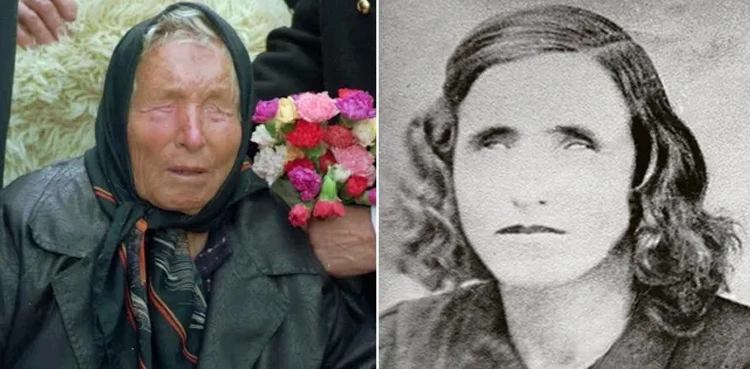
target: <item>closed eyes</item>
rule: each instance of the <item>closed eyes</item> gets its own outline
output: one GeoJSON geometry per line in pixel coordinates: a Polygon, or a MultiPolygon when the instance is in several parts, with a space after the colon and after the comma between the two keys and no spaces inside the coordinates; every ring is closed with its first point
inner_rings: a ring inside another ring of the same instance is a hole
{"type": "Polygon", "coordinates": [[[234,115],[231,111],[231,110],[226,109],[222,109],[222,108],[214,104],[210,104],[206,107],[206,111],[214,118],[219,119],[230,118],[234,116],[234,115]]]}

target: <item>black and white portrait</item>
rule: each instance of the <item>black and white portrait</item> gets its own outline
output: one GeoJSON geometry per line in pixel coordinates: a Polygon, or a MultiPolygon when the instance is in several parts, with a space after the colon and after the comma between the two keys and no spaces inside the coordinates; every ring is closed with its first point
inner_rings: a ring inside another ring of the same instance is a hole
{"type": "Polygon", "coordinates": [[[749,160],[750,38],[742,17],[750,8],[738,1],[726,8],[705,1],[621,2],[569,2],[557,5],[536,1],[477,1],[466,3],[443,0],[422,4],[384,3],[381,8],[380,71],[382,192],[380,258],[380,368],[681,368],[750,368],[750,257],[743,257],[744,229],[750,219],[749,160]]]}

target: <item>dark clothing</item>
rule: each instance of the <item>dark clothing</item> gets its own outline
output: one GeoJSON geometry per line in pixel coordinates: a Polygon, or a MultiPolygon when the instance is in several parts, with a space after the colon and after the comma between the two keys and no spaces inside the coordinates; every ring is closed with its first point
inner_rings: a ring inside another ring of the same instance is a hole
{"type": "MultiPolygon", "coordinates": [[[[490,368],[521,369],[525,367],[511,342],[505,320],[498,286],[493,283],[484,283],[449,293],[401,303],[383,313],[380,322],[380,369],[400,368],[490,368]]],[[[703,368],[750,369],[750,308],[718,297],[705,317],[705,328],[697,337],[677,339],[664,333],[639,309],[634,312],[623,334],[610,349],[592,368],[599,369],[694,369],[703,368]]]]}
{"type": "Polygon", "coordinates": [[[267,39],[266,52],[259,54],[253,62],[256,97],[265,100],[294,94],[306,91],[329,91],[333,97],[340,88],[360,89],[369,92],[372,96],[376,97],[376,0],[370,0],[371,8],[368,14],[362,14],[357,9],[357,0],[299,0],[294,9],[291,27],[283,27],[270,32],[267,39]]]}
{"type": "MultiPolygon", "coordinates": [[[[356,0],[296,0],[291,27],[282,27],[269,33],[267,41],[267,51],[258,55],[253,63],[256,98],[265,100],[308,91],[318,92],[327,91],[334,97],[340,88],[361,89],[376,97],[376,0],[370,0],[371,7],[368,14],[359,13],[356,0]]],[[[365,314],[364,318],[374,325],[376,313],[376,273],[371,273],[360,278],[351,278],[343,282],[352,293],[348,297],[359,305],[358,310],[365,314]]],[[[255,148],[250,147],[249,155],[254,158],[255,148]]]]}
{"type": "MultiPolygon", "coordinates": [[[[257,192],[233,206],[228,220],[228,241],[233,253],[215,272],[203,343],[199,356],[198,369],[273,368],[374,368],[374,347],[372,333],[364,330],[362,339],[347,311],[339,290],[334,286],[311,250],[304,232],[291,226],[287,219],[287,207],[266,189],[257,192]]],[[[91,305],[94,263],[100,243],[111,221],[98,204],[81,158],[53,165],[19,178],[1,192],[0,200],[0,369],[102,369],[101,353],[95,344],[91,305]]]]}
{"type": "Polygon", "coordinates": [[[3,180],[6,142],[10,116],[15,59],[16,47],[16,36],[18,0],[0,0],[0,41],[0,188],[3,188],[3,180]]]}
{"type": "Polygon", "coordinates": [[[202,280],[202,291],[207,301],[210,300],[210,293],[213,280],[213,276],[216,271],[231,255],[232,251],[227,242],[227,227],[223,224],[214,231],[210,232],[205,246],[197,256],[194,261],[197,270],[202,280]]]}

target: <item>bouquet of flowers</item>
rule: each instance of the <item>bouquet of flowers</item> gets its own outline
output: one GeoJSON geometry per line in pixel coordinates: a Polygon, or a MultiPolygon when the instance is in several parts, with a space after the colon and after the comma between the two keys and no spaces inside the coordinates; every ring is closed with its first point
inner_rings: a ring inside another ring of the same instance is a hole
{"type": "Polygon", "coordinates": [[[317,93],[307,92],[287,97],[258,102],[252,120],[258,124],[250,139],[260,147],[254,159],[252,169],[268,182],[272,190],[290,206],[289,220],[295,226],[304,227],[311,217],[323,219],[345,215],[345,204],[376,205],[376,139],[377,125],[373,97],[366,92],[358,90],[340,89],[336,99],[331,98],[327,92],[317,93]],[[329,124],[338,115],[339,124],[329,124]]]}

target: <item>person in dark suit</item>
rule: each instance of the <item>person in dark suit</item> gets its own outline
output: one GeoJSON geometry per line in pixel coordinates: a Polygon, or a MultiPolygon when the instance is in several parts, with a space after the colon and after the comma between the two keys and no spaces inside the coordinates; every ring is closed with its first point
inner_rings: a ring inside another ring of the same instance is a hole
{"type": "Polygon", "coordinates": [[[593,368],[750,369],[750,308],[717,295],[727,287],[730,254],[741,247],[732,220],[710,214],[703,205],[708,180],[706,165],[696,138],[672,109],[655,67],[644,50],[621,27],[599,15],[579,8],[564,6],[543,6],[494,16],[477,25],[460,43],[448,61],[442,95],[425,114],[413,120],[406,139],[420,184],[405,194],[403,261],[405,271],[439,294],[398,304],[380,315],[380,368],[593,368]]]}
{"type": "MultiPolygon", "coordinates": [[[[309,91],[327,91],[335,96],[340,88],[361,89],[376,97],[376,0],[288,0],[287,4],[294,5],[291,27],[278,28],[268,34],[266,51],[258,55],[253,63],[256,95],[259,99],[269,99],[309,91]]],[[[352,292],[351,297],[362,302],[351,306],[359,306],[366,319],[375,325],[375,286],[376,282],[375,265],[375,225],[374,209],[353,206],[347,208],[347,216],[334,220],[312,221],[309,230],[310,238],[316,253],[331,274],[340,277],[348,277],[347,284],[352,292]]],[[[251,148],[249,154],[253,157],[255,148],[251,148]]]]}

